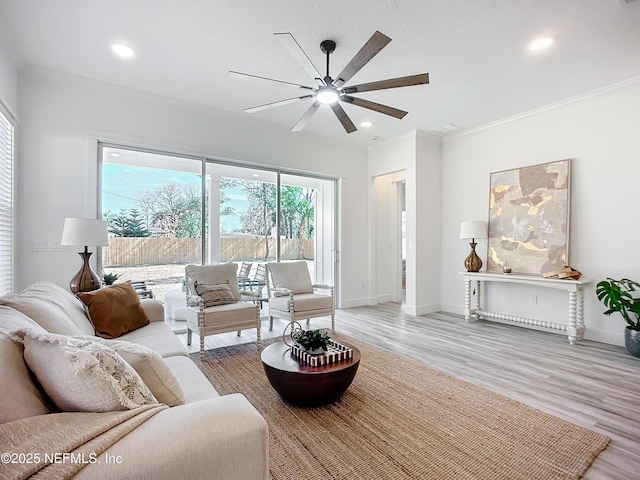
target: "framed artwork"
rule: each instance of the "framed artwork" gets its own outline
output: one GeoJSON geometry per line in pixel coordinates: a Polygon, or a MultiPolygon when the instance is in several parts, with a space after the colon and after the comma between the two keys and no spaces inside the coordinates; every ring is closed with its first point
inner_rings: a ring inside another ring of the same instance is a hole
{"type": "Polygon", "coordinates": [[[512,273],[539,275],[568,266],[571,159],[558,161],[497,172],[490,173],[489,217],[487,267],[487,272],[503,272],[503,267],[511,267],[512,273]]]}

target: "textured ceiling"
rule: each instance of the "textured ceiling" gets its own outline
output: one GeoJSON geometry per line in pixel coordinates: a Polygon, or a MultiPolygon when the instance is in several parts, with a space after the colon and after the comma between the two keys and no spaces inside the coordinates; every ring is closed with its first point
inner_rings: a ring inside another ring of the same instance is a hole
{"type": "Polygon", "coordinates": [[[0,0],[0,38],[17,64],[32,65],[254,117],[292,127],[312,103],[308,100],[247,115],[242,109],[297,96],[297,89],[227,77],[230,70],[310,85],[310,77],[272,34],[290,31],[321,73],[325,71],[325,58],[318,45],[324,39],[333,39],[338,45],[331,59],[331,75],[337,74],[377,29],[393,40],[346,85],[429,72],[431,84],[355,95],[410,112],[402,121],[349,104],[343,106],[356,125],[367,119],[375,125],[347,135],[329,108],[323,105],[308,123],[304,130],[366,145],[375,137],[385,139],[416,129],[428,131],[451,122],[467,130],[640,76],[640,0],[479,0],[357,0],[345,1],[259,0],[0,0]],[[531,53],[525,48],[532,39],[543,34],[553,35],[557,42],[546,52],[531,53]],[[135,48],[136,56],[128,61],[114,57],[109,46],[118,40],[135,48]]]}

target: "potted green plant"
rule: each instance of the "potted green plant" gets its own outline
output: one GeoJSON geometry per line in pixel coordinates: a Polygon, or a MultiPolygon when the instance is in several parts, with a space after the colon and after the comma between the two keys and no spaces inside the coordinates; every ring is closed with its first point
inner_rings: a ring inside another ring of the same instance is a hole
{"type": "Polygon", "coordinates": [[[110,285],[114,284],[117,279],[121,276],[120,274],[110,273],[105,273],[103,276],[104,284],[106,285],[110,285]]]}
{"type": "Polygon", "coordinates": [[[625,345],[629,353],[636,357],[640,357],[640,295],[634,295],[634,292],[640,292],[640,283],[627,279],[617,280],[609,278],[598,283],[596,287],[596,292],[598,299],[609,309],[603,313],[609,315],[615,312],[619,312],[628,324],[625,330],[625,345]]]}
{"type": "Polygon", "coordinates": [[[320,330],[295,330],[292,334],[292,338],[302,349],[311,354],[321,354],[327,351],[327,349],[330,339],[329,335],[325,332],[321,332],[320,330]]]}

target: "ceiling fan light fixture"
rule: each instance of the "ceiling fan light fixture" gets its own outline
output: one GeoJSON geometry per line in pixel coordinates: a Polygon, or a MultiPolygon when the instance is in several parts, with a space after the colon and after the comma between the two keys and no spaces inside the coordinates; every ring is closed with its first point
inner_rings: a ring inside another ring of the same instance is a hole
{"type": "Polygon", "coordinates": [[[326,87],[321,87],[318,91],[316,95],[316,99],[319,103],[324,104],[332,104],[336,103],[339,99],[339,95],[337,91],[333,87],[325,86],[326,87]]]}

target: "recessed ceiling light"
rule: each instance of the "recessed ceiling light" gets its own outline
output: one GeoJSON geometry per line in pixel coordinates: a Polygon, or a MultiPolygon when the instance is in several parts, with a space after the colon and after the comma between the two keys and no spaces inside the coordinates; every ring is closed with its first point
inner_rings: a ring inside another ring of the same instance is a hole
{"type": "Polygon", "coordinates": [[[129,46],[124,44],[123,44],[118,43],[111,46],[112,50],[119,56],[124,58],[128,58],[133,57],[135,53],[132,47],[129,46]]]}
{"type": "Polygon", "coordinates": [[[528,49],[531,51],[535,51],[542,50],[547,48],[554,43],[554,39],[552,37],[546,36],[548,37],[542,37],[537,39],[530,43],[528,49]]]}
{"type": "Polygon", "coordinates": [[[118,153],[112,152],[109,154],[113,157],[120,157],[120,154],[118,153]]]}
{"type": "Polygon", "coordinates": [[[369,121],[362,121],[360,125],[361,127],[366,128],[371,127],[373,124],[373,122],[369,121]]]}
{"type": "Polygon", "coordinates": [[[257,173],[254,173],[252,176],[255,178],[261,176],[257,173]]]}

